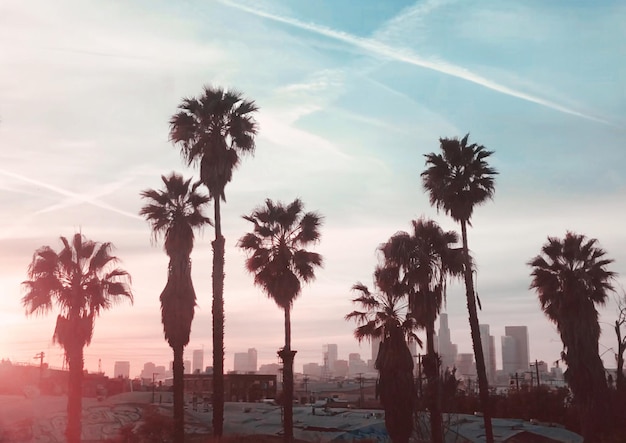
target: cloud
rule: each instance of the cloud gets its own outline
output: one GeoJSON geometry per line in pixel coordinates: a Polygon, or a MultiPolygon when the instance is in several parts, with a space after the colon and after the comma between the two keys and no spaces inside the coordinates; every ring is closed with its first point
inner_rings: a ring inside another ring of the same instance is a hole
{"type": "Polygon", "coordinates": [[[374,55],[428,69],[468,81],[479,85],[491,90],[552,109],[570,115],[605,124],[612,124],[602,118],[526,93],[498,83],[473,72],[467,69],[442,60],[425,59],[407,48],[392,47],[376,39],[358,37],[348,33],[311,23],[306,23],[293,18],[273,14],[227,0],[220,0],[221,3],[257,16],[288,25],[352,45],[374,55]]]}

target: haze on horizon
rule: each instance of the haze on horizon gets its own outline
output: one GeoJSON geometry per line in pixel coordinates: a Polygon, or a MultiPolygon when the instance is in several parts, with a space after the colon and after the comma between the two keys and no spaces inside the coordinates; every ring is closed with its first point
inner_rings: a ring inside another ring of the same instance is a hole
{"type": "MultiPolygon", "coordinates": [[[[317,251],[325,257],[325,267],[294,303],[292,323],[297,372],[307,362],[322,362],[322,344],[338,343],[340,359],[359,351],[364,361],[370,357],[369,343],[358,344],[343,316],[352,310],[350,287],[358,281],[371,285],[377,246],[421,216],[433,218],[445,229],[460,229],[450,218],[432,209],[420,183],[426,153],[438,150],[438,138],[470,135],[470,140],[495,151],[490,163],[499,171],[494,201],[476,209],[468,239],[478,264],[477,288],[482,304],[479,322],[489,324],[497,345],[506,325],[528,325],[531,357],[551,363],[560,357],[561,343],[555,328],[542,314],[535,294],[531,292],[528,260],[537,254],[548,235],[562,237],[568,229],[597,239],[613,262],[618,292],[625,283],[626,261],[625,207],[626,73],[626,5],[618,1],[557,3],[435,0],[350,2],[222,1],[95,3],[75,0],[22,2],[10,0],[0,4],[0,153],[0,196],[3,209],[0,221],[0,319],[6,331],[0,338],[0,357],[29,363],[42,350],[53,367],[62,365],[62,349],[51,344],[56,313],[26,319],[21,303],[21,287],[34,250],[43,245],[59,248],[58,238],[80,231],[92,240],[112,242],[124,268],[132,274],[135,306],[119,305],[97,318],[92,344],[85,349],[86,368],[95,371],[101,358],[103,371],[112,374],[114,360],[131,360],[131,375],[138,374],[145,361],[167,366],[172,354],[163,338],[158,298],[166,279],[167,258],[160,245],[151,243],[149,226],[139,215],[141,189],[161,187],[160,175],[179,170],[188,178],[195,171],[183,167],[178,150],[168,142],[168,121],[183,97],[198,95],[205,84],[234,88],[259,105],[256,155],[245,159],[226,189],[227,202],[221,209],[226,240],[225,331],[226,369],[232,369],[233,353],[256,347],[260,364],[277,362],[276,350],[282,345],[282,311],[255,286],[244,270],[244,255],[234,244],[250,228],[241,217],[268,198],[287,202],[297,198],[326,217],[317,251]]],[[[186,356],[204,345],[209,365],[211,348],[211,228],[197,238],[192,258],[198,305],[186,356]]],[[[463,289],[461,282],[450,285],[447,303],[452,339],[462,352],[472,352],[463,289]]],[[[606,366],[613,367],[615,304],[611,300],[601,312],[601,349],[606,366]]]]}

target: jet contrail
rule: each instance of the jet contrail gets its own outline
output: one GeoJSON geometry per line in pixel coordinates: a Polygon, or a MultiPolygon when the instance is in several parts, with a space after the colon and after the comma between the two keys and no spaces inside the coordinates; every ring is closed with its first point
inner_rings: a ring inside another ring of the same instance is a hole
{"type": "Polygon", "coordinates": [[[301,21],[293,18],[280,16],[243,5],[227,0],[217,0],[226,5],[254,15],[302,29],[355,46],[380,56],[435,71],[471,82],[501,93],[530,102],[564,113],[600,123],[611,125],[611,123],[601,118],[580,112],[557,103],[534,96],[497,83],[472,72],[465,68],[441,61],[426,60],[407,49],[403,50],[393,47],[373,39],[358,37],[341,31],[337,31],[327,27],[301,21]]]}
{"type": "Polygon", "coordinates": [[[39,186],[70,198],[104,209],[135,219],[143,220],[139,215],[121,210],[87,195],[75,193],[61,188],[54,185],[49,184],[18,174],[1,169],[0,170],[0,174],[28,183],[39,186]]]}

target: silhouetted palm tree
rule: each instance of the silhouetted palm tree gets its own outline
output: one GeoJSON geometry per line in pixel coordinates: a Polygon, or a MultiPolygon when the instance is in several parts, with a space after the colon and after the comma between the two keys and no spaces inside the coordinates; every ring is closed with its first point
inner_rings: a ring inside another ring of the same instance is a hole
{"type": "Polygon", "coordinates": [[[111,255],[112,243],[99,243],[88,240],[80,233],[75,233],[71,243],[64,237],[60,237],[63,247],[58,253],[47,245],[36,250],[28,270],[28,280],[22,283],[25,293],[22,302],[28,315],[35,314],[46,314],[56,306],[59,310],[52,340],[59,344],[65,351],[69,369],[66,437],[69,443],[81,442],[82,386],[84,359],[84,347],[90,344],[93,333],[95,319],[101,311],[109,309],[116,303],[127,297],[132,303],[133,298],[130,286],[130,277],[127,272],[116,266],[118,259],[111,255]]]}
{"type": "Polygon", "coordinates": [[[413,357],[408,347],[408,340],[414,340],[422,345],[414,332],[417,325],[413,317],[409,315],[407,303],[407,287],[400,281],[400,268],[386,263],[376,268],[374,275],[374,284],[378,291],[373,293],[362,283],[355,284],[352,289],[361,295],[352,300],[364,310],[355,310],[345,316],[345,320],[355,320],[358,326],[353,333],[358,340],[380,338],[381,342],[375,361],[375,366],[379,373],[378,390],[385,413],[385,422],[388,433],[394,443],[407,443],[413,430],[413,416],[415,401],[415,388],[413,374],[413,357]]]}
{"type": "Polygon", "coordinates": [[[320,240],[321,216],[313,211],[304,213],[303,203],[298,199],[287,205],[267,199],[264,206],[257,208],[250,215],[242,217],[255,225],[253,232],[248,233],[239,240],[238,246],[247,252],[246,268],[254,277],[254,283],[258,286],[284,310],[285,346],[279,353],[284,365],[284,434],[286,443],[293,441],[293,362],[296,351],[291,350],[291,330],[290,313],[293,302],[301,292],[301,282],[309,282],[315,278],[315,269],[322,266],[323,260],[320,254],[304,249],[320,240]]]}
{"type": "Polygon", "coordinates": [[[487,443],[493,443],[493,432],[491,422],[491,411],[489,405],[489,391],[484,358],[481,342],[479,325],[467,236],[467,230],[475,206],[483,203],[494,196],[494,177],[497,173],[485,160],[494,152],[486,150],[484,146],[473,143],[468,145],[468,133],[462,140],[445,138],[440,140],[441,154],[430,153],[425,155],[427,168],[421,175],[424,189],[429,193],[430,203],[450,216],[461,225],[464,259],[464,273],[469,320],[476,363],[480,394],[487,443]]]}
{"type": "Polygon", "coordinates": [[[585,442],[599,441],[608,412],[608,391],[603,364],[599,354],[598,343],[600,332],[596,304],[604,305],[608,296],[608,292],[613,290],[612,281],[615,274],[606,268],[613,260],[605,258],[606,252],[598,246],[596,239],[588,239],[583,235],[567,232],[563,239],[548,236],[548,241],[543,245],[541,253],[528,263],[533,269],[531,274],[532,280],[530,287],[537,292],[543,311],[550,320],[556,324],[563,343],[562,359],[567,363],[566,379],[574,394],[574,399],[579,409],[583,434],[585,442]]]}
{"type": "Polygon", "coordinates": [[[224,395],[224,302],[223,298],[224,280],[224,248],[225,240],[222,234],[221,211],[221,201],[225,201],[225,185],[231,181],[233,171],[239,164],[241,154],[254,153],[257,128],[253,115],[258,109],[254,101],[244,100],[240,93],[219,88],[205,87],[202,95],[197,98],[185,98],[179,106],[179,112],[170,119],[170,140],[180,147],[181,153],[188,165],[200,164],[200,181],[207,187],[214,202],[215,239],[212,244],[213,248],[213,267],[212,276],[213,298],[212,304],[213,326],[213,434],[220,437],[223,433],[224,395]]]}
{"type": "Polygon", "coordinates": [[[463,260],[462,249],[451,247],[459,241],[455,231],[444,231],[432,220],[419,219],[412,221],[413,233],[400,232],[391,237],[389,241],[381,246],[386,261],[393,264],[401,269],[403,282],[408,286],[410,315],[414,317],[418,325],[423,326],[426,331],[427,353],[423,360],[425,373],[428,379],[430,398],[429,403],[432,441],[440,443],[444,440],[442,419],[441,402],[439,391],[440,376],[439,371],[439,357],[436,352],[434,343],[435,321],[440,312],[445,296],[446,281],[451,276],[461,276],[463,271],[463,260]]]}
{"type": "Polygon", "coordinates": [[[184,441],[184,366],[183,357],[184,347],[188,345],[196,301],[196,297],[191,276],[191,262],[190,257],[194,242],[194,229],[201,228],[207,224],[211,224],[210,219],[202,214],[204,207],[210,200],[209,196],[201,194],[197,190],[199,183],[191,185],[191,179],[185,181],[181,175],[173,173],[169,177],[161,176],[166,189],[162,190],[147,189],[141,192],[141,197],[147,200],[147,204],[139,212],[150,224],[155,238],[164,234],[164,249],[169,258],[167,283],[160,296],[162,321],[165,338],[173,351],[173,391],[174,429],[175,441],[184,441]]]}

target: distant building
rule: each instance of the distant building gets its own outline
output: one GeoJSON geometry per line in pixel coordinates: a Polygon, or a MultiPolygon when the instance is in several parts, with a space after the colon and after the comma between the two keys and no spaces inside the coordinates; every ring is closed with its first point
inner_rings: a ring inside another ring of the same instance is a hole
{"type": "Polygon", "coordinates": [[[438,348],[438,352],[440,355],[442,363],[442,369],[448,368],[452,368],[455,364],[457,356],[457,346],[451,342],[450,330],[448,324],[448,317],[447,313],[441,313],[439,317],[438,348]]]}
{"type": "Polygon", "coordinates": [[[130,378],[130,362],[128,361],[115,361],[114,366],[114,378],[126,378],[126,379],[130,378]]]}
{"type": "Polygon", "coordinates": [[[304,374],[317,379],[321,378],[322,372],[322,367],[317,363],[311,362],[313,363],[308,363],[303,365],[303,374],[304,374]]]}
{"type": "Polygon", "coordinates": [[[190,360],[184,360],[184,373],[187,374],[191,374],[192,372],[192,364],[190,360]]]}
{"type": "MultiPolygon", "coordinates": [[[[505,336],[513,338],[513,341],[509,340],[511,339],[503,340],[503,347],[505,342],[511,347],[507,350],[509,359],[508,363],[508,367],[512,369],[509,373],[528,371],[530,366],[529,351],[529,341],[528,330],[526,326],[505,326],[505,336]]],[[[504,366],[504,354],[503,357],[503,370],[504,366]]]]}
{"type": "MultiPolygon", "coordinates": [[[[275,375],[261,374],[241,374],[229,373],[224,375],[224,397],[226,401],[235,402],[256,402],[266,398],[276,398],[277,390],[277,381],[275,375]]],[[[204,373],[185,374],[184,381],[184,389],[187,394],[195,395],[198,402],[206,403],[211,396],[213,391],[212,380],[213,375],[204,373]]]]}
{"type": "Polygon", "coordinates": [[[146,380],[152,380],[156,371],[156,366],[155,364],[151,362],[147,362],[146,364],[145,362],[143,369],[141,373],[140,378],[146,380]]]}
{"type": "Polygon", "coordinates": [[[474,355],[471,353],[458,353],[456,360],[455,365],[457,369],[457,375],[466,378],[470,378],[476,376],[476,370],[474,362],[474,355]]]}
{"type": "Polygon", "coordinates": [[[234,353],[234,371],[240,373],[248,373],[257,371],[257,352],[255,348],[250,348],[247,352],[239,353],[234,353]]]}
{"type": "Polygon", "coordinates": [[[334,364],[334,367],[333,376],[343,378],[348,376],[349,370],[349,365],[347,360],[336,360],[334,364]]]}
{"type": "Polygon", "coordinates": [[[505,375],[510,376],[518,371],[518,363],[517,356],[516,341],[513,337],[509,336],[501,336],[502,357],[503,371],[505,375]]]}
{"type": "Polygon", "coordinates": [[[270,364],[264,364],[260,366],[258,372],[259,374],[270,375],[278,375],[281,369],[282,369],[282,365],[276,363],[272,363],[270,364]]]}
{"type": "Polygon", "coordinates": [[[199,373],[204,372],[204,350],[202,349],[198,349],[193,351],[192,358],[192,373],[199,373]]]}
{"type": "Polygon", "coordinates": [[[481,342],[484,359],[487,378],[487,382],[491,384],[495,382],[496,374],[496,363],[495,348],[495,339],[490,334],[490,330],[489,325],[482,324],[479,325],[481,337],[481,342]]]}
{"type": "Polygon", "coordinates": [[[361,359],[360,353],[350,353],[348,357],[349,373],[351,375],[361,374],[369,371],[366,363],[361,359]]]}
{"type": "Polygon", "coordinates": [[[323,371],[322,378],[329,378],[336,375],[335,372],[335,364],[338,358],[338,348],[337,344],[325,344],[322,349],[323,353],[323,371]]]}

